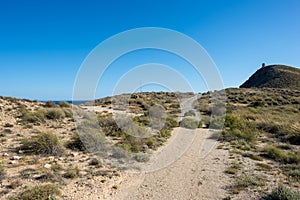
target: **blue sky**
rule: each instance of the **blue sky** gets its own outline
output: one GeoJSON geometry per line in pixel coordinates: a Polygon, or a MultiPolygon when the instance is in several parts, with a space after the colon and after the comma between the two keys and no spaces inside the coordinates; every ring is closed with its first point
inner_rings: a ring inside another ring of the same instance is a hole
{"type": "MultiPolygon", "coordinates": [[[[300,0],[188,0],[184,1],[154,0],[84,1],[61,1],[57,0],[31,1],[12,0],[10,1],[0,1],[0,95],[34,99],[54,99],[58,100],[71,99],[75,79],[81,64],[89,53],[94,48],[102,41],[120,32],[139,27],[162,27],[172,29],[188,35],[204,47],[216,64],[223,79],[224,87],[237,87],[259,68],[262,62],[269,64],[284,64],[300,67],[300,22],[300,0]]],[[[110,95],[114,84],[122,74],[139,64],[154,62],[170,65],[184,75],[191,83],[196,91],[205,91],[205,85],[183,61],[165,53],[154,51],[146,51],[133,53],[123,57],[112,65],[100,82],[99,90],[95,93],[97,97],[110,95]],[[125,67],[120,70],[120,65],[125,67]]],[[[151,90],[151,86],[145,86],[143,90],[151,90]]],[[[152,86],[153,91],[161,89],[152,86]]]]}

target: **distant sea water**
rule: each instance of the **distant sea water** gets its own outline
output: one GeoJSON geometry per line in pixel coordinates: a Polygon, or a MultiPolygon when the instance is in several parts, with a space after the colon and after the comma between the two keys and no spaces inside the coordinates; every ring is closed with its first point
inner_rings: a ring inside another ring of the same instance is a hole
{"type": "MultiPolygon", "coordinates": [[[[79,100],[75,101],[69,100],[59,100],[61,101],[54,100],[50,100],[52,101],[56,104],[58,104],[63,101],[70,103],[70,104],[79,105],[84,103],[88,101],[86,100],[79,100]]],[[[45,101],[40,101],[43,102],[48,102],[44,100],[45,101]]]]}

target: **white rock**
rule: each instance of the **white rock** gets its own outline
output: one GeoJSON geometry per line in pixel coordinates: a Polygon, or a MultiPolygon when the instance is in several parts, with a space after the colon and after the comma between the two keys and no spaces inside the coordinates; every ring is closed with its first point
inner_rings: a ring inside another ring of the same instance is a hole
{"type": "Polygon", "coordinates": [[[22,156],[14,156],[9,159],[11,160],[18,160],[22,159],[22,156]]]}
{"type": "Polygon", "coordinates": [[[46,164],[45,163],[44,168],[49,169],[51,169],[52,165],[50,164],[46,164]]]}
{"type": "Polygon", "coordinates": [[[13,160],[8,163],[10,164],[16,164],[18,162],[14,160],[13,160]]]}
{"type": "Polygon", "coordinates": [[[4,158],[5,157],[8,157],[10,155],[7,153],[3,153],[4,158]]]}

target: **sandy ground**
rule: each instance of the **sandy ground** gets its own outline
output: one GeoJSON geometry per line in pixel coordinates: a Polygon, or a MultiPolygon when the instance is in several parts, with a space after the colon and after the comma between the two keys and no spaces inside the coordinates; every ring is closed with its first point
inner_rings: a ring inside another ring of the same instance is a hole
{"type": "MultiPolygon", "coordinates": [[[[214,148],[219,144],[213,139],[209,139],[213,136],[213,131],[206,129],[200,129],[192,130],[181,128],[177,128],[173,130],[172,136],[166,145],[162,147],[151,156],[150,161],[140,166],[142,172],[122,172],[122,179],[114,183],[119,187],[115,190],[93,192],[86,196],[83,195],[89,191],[83,191],[78,193],[73,197],[81,199],[132,200],[177,200],[222,199],[229,195],[226,189],[230,183],[230,179],[223,171],[230,165],[229,152],[226,150],[214,148]]],[[[93,108],[87,107],[84,109],[103,112],[105,108],[95,107],[93,108]]],[[[193,102],[193,99],[184,103],[189,111],[190,109],[189,105],[193,102]]]]}
{"type": "MultiPolygon", "coordinates": [[[[230,179],[224,172],[225,168],[229,165],[228,159],[229,153],[225,150],[213,148],[206,157],[202,158],[201,153],[202,145],[208,141],[211,133],[203,129],[197,129],[194,134],[194,139],[191,145],[180,157],[180,158],[168,166],[162,169],[148,173],[130,174],[123,180],[116,191],[108,197],[103,197],[104,199],[119,200],[123,199],[138,200],[142,199],[161,200],[167,200],[171,199],[175,200],[218,199],[222,199],[227,196],[226,187],[229,185],[230,179]]],[[[191,130],[179,128],[174,130],[178,133],[173,135],[193,133],[191,130]]],[[[163,151],[168,151],[167,148],[173,148],[175,144],[168,144],[163,151]]]]}

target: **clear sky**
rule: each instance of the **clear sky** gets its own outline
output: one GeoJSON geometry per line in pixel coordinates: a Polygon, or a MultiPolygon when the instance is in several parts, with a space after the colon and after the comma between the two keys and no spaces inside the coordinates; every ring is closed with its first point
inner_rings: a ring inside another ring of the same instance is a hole
{"type": "MultiPolygon", "coordinates": [[[[139,27],[162,27],[172,29],[183,33],[199,42],[208,52],[216,64],[221,74],[225,87],[237,87],[259,68],[261,63],[272,64],[283,64],[300,67],[300,0],[187,0],[183,1],[175,0],[112,0],[108,1],[102,0],[95,1],[87,0],[83,1],[65,0],[27,0],[29,1],[15,0],[6,1],[2,0],[0,4],[0,95],[43,100],[50,99],[54,100],[71,99],[75,79],[81,64],[92,49],[104,40],[120,32],[139,27]]],[[[196,84],[197,78],[193,77],[192,70],[184,66],[183,61],[165,53],[150,50],[142,53],[137,52],[120,58],[100,82],[107,87],[96,92],[98,97],[109,95],[113,84],[125,72],[136,65],[151,62],[156,62],[170,65],[191,80],[192,84],[196,84]],[[122,71],[117,67],[126,66],[122,71]]],[[[205,91],[202,86],[195,86],[196,90],[205,91]]]]}

